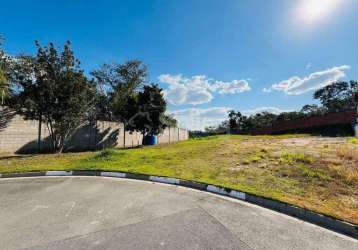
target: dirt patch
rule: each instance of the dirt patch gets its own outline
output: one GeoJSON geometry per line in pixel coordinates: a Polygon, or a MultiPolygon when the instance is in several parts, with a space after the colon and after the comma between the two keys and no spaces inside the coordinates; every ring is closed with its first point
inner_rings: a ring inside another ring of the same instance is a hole
{"type": "Polygon", "coordinates": [[[305,137],[301,138],[294,138],[282,139],[281,142],[284,146],[291,147],[296,147],[313,146],[330,145],[334,144],[339,145],[341,145],[347,142],[347,138],[339,138],[321,137],[305,137]]]}

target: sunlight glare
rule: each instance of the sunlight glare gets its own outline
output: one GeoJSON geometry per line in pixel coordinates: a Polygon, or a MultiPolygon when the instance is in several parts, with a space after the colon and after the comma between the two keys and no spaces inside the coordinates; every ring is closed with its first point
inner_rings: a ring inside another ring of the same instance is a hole
{"type": "Polygon", "coordinates": [[[341,0],[303,0],[302,3],[302,8],[300,11],[303,18],[306,22],[311,22],[315,21],[319,19],[323,19],[335,9],[340,1],[341,0]]]}

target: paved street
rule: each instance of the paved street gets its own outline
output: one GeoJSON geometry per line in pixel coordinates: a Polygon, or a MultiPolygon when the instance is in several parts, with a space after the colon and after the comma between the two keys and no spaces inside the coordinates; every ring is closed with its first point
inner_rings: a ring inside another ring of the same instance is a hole
{"type": "Polygon", "coordinates": [[[35,249],[246,249],[340,249],[358,249],[358,241],[305,222],[247,203],[207,193],[179,187],[147,182],[121,179],[92,177],[42,177],[34,178],[0,179],[0,249],[18,249],[22,248],[35,249]]]}

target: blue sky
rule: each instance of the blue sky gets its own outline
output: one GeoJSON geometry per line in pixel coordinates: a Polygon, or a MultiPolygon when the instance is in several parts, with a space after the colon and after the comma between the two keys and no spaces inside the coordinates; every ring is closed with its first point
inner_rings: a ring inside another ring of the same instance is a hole
{"type": "Polygon", "coordinates": [[[71,41],[77,57],[81,60],[83,67],[88,73],[103,63],[118,62],[135,58],[144,61],[150,68],[150,81],[162,84],[169,104],[168,110],[175,114],[182,126],[194,129],[201,129],[206,126],[216,124],[225,118],[227,110],[232,109],[239,110],[248,114],[267,108],[274,112],[299,109],[303,104],[316,102],[312,99],[313,90],[321,86],[325,86],[336,80],[358,79],[358,31],[358,1],[354,0],[169,0],[75,1],[24,1],[12,0],[1,3],[0,32],[6,39],[5,49],[11,54],[34,52],[33,40],[39,40],[43,45],[51,41],[60,46],[67,40],[71,41]]]}

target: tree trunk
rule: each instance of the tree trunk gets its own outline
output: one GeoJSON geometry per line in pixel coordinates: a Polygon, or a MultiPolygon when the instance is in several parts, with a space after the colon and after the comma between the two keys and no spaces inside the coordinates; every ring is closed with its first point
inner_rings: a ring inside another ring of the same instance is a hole
{"type": "Polygon", "coordinates": [[[62,154],[64,148],[64,144],[60,146],[59,145],[59,150],[57,152],[58,154],[62,154]]]}
{"type": "Polygon", "coordinates": [[[56,144],[56,151],[58,154],[62,154],[64,148],[66,143],[67,138],[62,135],[61,136],[60,135],[56,144]]]}
{"type": "Polygon", "coordinates": [[[41,112],[39,116],[38,133],[38,139],[37,143],[38,145],[37,144],[38,149],[38,153],[41,153],[41,140],[42,124],[42,115],[41,112]]]}

